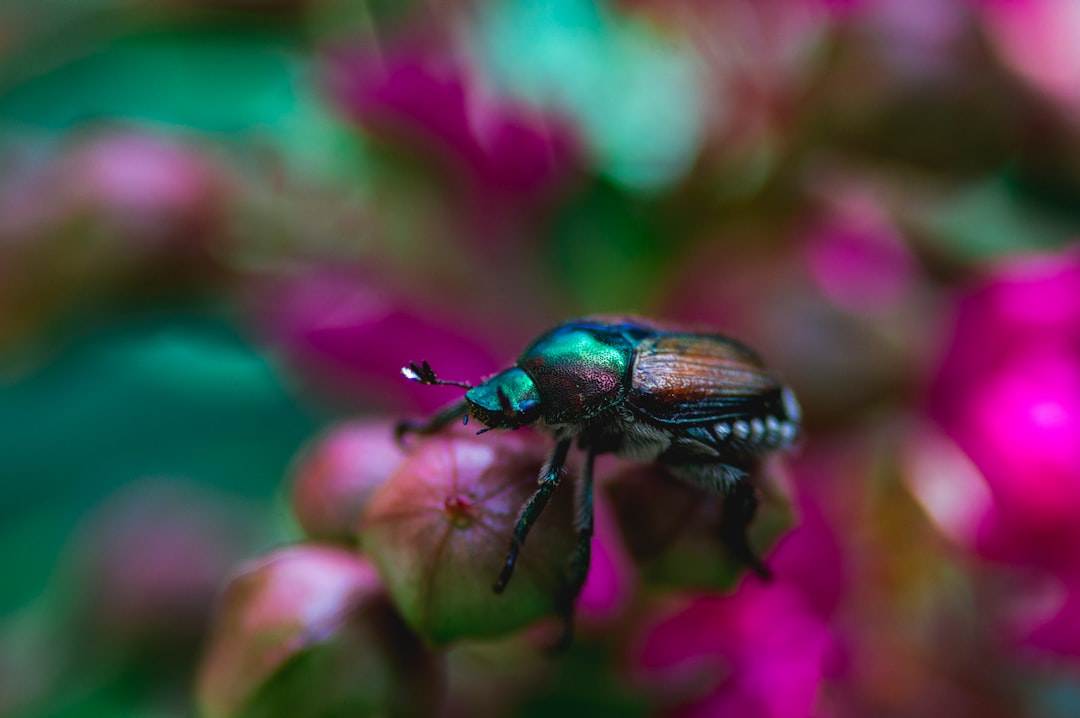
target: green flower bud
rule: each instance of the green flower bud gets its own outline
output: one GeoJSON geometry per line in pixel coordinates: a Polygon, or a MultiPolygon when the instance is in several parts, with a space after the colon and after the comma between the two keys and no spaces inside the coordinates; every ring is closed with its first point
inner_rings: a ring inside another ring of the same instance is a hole
{"type": "Polygon", "coordinates": [[[378,573],[366,558],[338,548],[302,545],[279,550],[242,568],[228,585],[214,631],[198,677],[197,694],[200,709],[205,718],[264,718],[302,716],[317,718],[335,716],[422,716],[436,713],[443,694],[445,678],[442,659],[429,652],[401,620],[386,597],[378,573]]]}
{"type": "Polygon", "coordinates": [[[544,616],[554,615],[568,592],[567,569],[576,538],[572,523],[572,485],[562,486],[528,537],[512,580],[503,594],[495,594],[492,587],[504,563],[521,506],[533,494],[546,454],[542,443],[515,434],[493,433],[480,437],[468,435],[431,438],[418,445],[371,500],[364,517],[360,544],[374,559],[401,614],[416,631],[438,645],[459,639],[492,637],[518,629],[544,616]]]}
{"type": "MultiPolygon", "coordinates": [[[[613,476],[605,485],[624,544],[646,583],[663,586],[729,590],[748,567],[745,562],[734,555],[722,537],[725,497],[678,479],[663,467],[656,465],[627,465],[613,476]]],[[[768,565],[767,550],[794,522],[790,491],[780,462],[766,461],[761,472],[750,478],[757,488],[760,501],[756,516],[747,531],[751,549],[768,565]]]]}

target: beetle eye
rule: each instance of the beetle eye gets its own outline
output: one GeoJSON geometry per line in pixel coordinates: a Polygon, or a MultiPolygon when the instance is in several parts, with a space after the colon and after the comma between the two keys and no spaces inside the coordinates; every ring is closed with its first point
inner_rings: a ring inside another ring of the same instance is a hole
{"type": "Polygon", "coordinates": [[[526,399],[521,402],[519,409],[520,413],[527,415],[539,409],[540,403],[538,399],[526,399]]]}

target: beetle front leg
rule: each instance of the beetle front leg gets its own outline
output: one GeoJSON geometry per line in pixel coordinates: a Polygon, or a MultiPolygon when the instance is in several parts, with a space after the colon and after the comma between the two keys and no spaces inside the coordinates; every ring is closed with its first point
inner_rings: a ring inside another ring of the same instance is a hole
{"type": "Polygon", "coordinates": [[[571,442],[569,438],[559,441],[539,478],[539,484],[535,492],[523,506],[519,515],[511,541],[504,566],[493,588],[496,593],[502,593],[511,578],[519,552],[531,528],[547,504],[551,496],[560,483],[571,442]]]}
{"type": "Polygon", "coordinates": [[[397,423],[394,429],[395,440],[400,442],[404,435],[408,433],[414,433],[422,435],[430,435],[438,432],[456,420],[468,414],[468,401],[462,400],[444,408],[426,421],[404,420],[397,423]]]}

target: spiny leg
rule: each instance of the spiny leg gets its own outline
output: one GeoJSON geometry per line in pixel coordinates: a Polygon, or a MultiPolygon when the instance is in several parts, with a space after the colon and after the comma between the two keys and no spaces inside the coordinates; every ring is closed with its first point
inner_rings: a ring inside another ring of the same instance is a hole
{"type": "Polygon", "coordinates": [[[594,531],[593,490],[593,470],[596,453],[590,449],[587,454],[582,478],[575,499],[575,526],[577,533],[577,545],[570,563],[569,584],[572,599],[577,597],[583,587],[588,575],[591,555],[591,541],[594,531]]]}
{"type": "Polygon", "coordinates": [[[750,545],[748,535],[748,528],[756,513],[758,502],[756,490],[747,479],[736,481],[724,497],[723,518],[719,530],[720,536],[732,553],[734,557],[749,567],[760,577],[767,580],[772,578],[772,573],[757,556],[750,545]]]}
{"type": "Polygon", "coordinates": [[[406,433],[414,433],[422,435],[427,435],[436,433],[463,416],[467,416],[468,404],[464,399],[442,409],[429,419],[425,421],[406,420],[396,423],[394,431],[395,439],[399,442],[406,433]]]}
{"type": "Polygon", "coordinates": [[[512,575],[520,549],[533,525],[545,507],[560,482],[571,442],[570,438],[559,441],[539,478],[539,484],[535,492],[523,506],[519,515],[511,541],[504,566],[493,588],[496,593],[503,593],[512,575]]]}
{"type": "Polygon", "coordinates": [[[596,453],[593,449],[588,449],[583,473],[575,498],[575,528],[577,532],[577,544],[569,564],[569,569],[567,593],[562,599],[560,608],[564,622],[563,630],[556,647],[557,652],[569,647],[573,634],[574,602],[584,586],[588,575],[591,559],[591,546],[594,529],[593,488],[593,471],[596,453]]]}

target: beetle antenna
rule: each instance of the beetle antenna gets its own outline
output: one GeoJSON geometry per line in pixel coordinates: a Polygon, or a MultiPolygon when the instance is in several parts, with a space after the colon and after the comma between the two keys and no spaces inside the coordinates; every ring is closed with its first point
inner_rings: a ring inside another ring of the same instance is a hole
{"type": "Polygon", "coordinates": [[[410,362],[408,366],[401,369],[403,375],[410,380],[426,385],[442,385],[453,386],[467,389],[472,389],[474,385],[464,382],[439,379],[428,362],[425,359],[420,366],[414,362],[410,362]]]}

